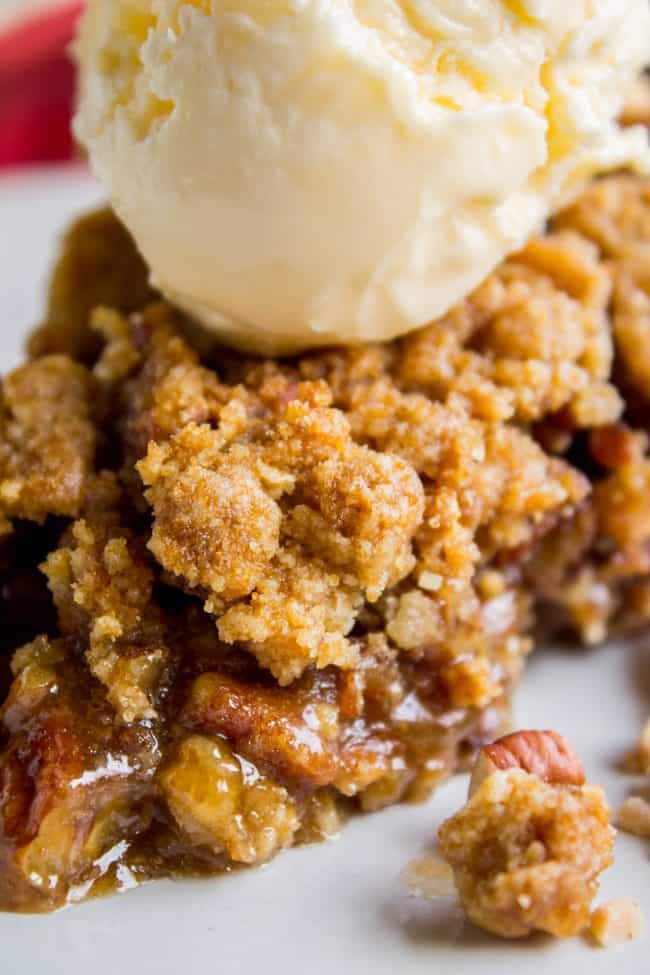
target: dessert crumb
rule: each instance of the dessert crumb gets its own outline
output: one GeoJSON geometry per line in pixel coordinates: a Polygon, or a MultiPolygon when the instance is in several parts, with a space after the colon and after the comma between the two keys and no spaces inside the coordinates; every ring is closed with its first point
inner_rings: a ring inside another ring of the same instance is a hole
{"type": "Polygon", "coordinates": [[[535,931],[544,931],[556,937],[576,936],[588,926],[600,873],[612,864],[614,832],[610,823],[611,814],[603,791],[586,782],[581,762],[567,741],[553,731],[518,731],[482,748],[478,755],[466,805],[439,828],[441,854],[451,867],[461,904],[468,918],[480,927],[504,938],[523,938],[535,931]]]}
{"type": "Polygon", "coordinates": [[[429,853],[416,858],[409,863],[402,872],[401,879],[413,896],[422,897],[433,899],[440,897],[455,897],[455,889],[452,869],[440,856],[434,853],[429,853]]]}
{"type": "Polygon", "coordinates": [[[602,947],[612,947],[636,939],[642,934],[644,927],[644,918],[640,905],[633,899],[626,897],[621,897],[607,902],[598,907],[591,915],[590,924],[590,933],[597,944],[602,947]]]}
{"type": "Polygon", "coordinates": [[[619,808],[617,818],[617,825],[625,832],[644,837],[650,837],[650,802],[639,796],[634,796],[627,799],[619,808]]]}

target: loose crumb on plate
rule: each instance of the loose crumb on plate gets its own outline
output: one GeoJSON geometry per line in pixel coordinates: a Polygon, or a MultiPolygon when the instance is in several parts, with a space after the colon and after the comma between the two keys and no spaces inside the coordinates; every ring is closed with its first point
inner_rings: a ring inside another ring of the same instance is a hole
{"type": "Polygon", "coordinates": [[[634,796],[627,799],[621,806],[618,811],[617,820],[617,825],[625,832],[644,837],[650,837],[650,803],[640,796],[634,796]]]}
{"type": "Polygon", "coordinates": [[[608,948],[636,939],[644,932],[644,918],[640,905],[633,899],[626,897],[621,897],[604,903],[593,912],[590,921],[590,933],[598,945],[608,948]]]}
{"type": "MultiPolygon", "coordinates": [[[[620,807],[617,814],[617,823],[623,831],[642,837],[650,837],[650,802],[641,795],[632,795],[620,807]]],[[[636,749],[630,756],[630,771],[642,774],[650,774],[650,718],[645,724],[640,736],[636,749]]]]}
{"type": "Polygon", "coordinates": [[[456,896],[452,868],[436,853],[430,853],[421,856],[410,862],[404,869],[401,876],[404,883],[414,896],[431,898],[456,896]]]}
{"type": "MultiPolygon", "coordinates": [[[[470,921],[503,938],[522,938],[538,930],[561,938],[579,934],[589,922],[591,904],[597,892],[599,874],[613,863],[613,843],[615,832],[610,824],[610,811],[602,789],[577,781],[562,766],[563,755],[574,770],[577,760],[570,746],[553,732],[523,732],[516,733],[482,750],[497,754],[503,761],[475,785],[465,806],[441,826],[439,834],[442,855],[452,868],[460,902],[470,921]],[[531,761],[531,747],[539,746],[535,761],[531,761]]],[[[477,764],[485,761],[485,754],[480,754],[477,764]]]]}

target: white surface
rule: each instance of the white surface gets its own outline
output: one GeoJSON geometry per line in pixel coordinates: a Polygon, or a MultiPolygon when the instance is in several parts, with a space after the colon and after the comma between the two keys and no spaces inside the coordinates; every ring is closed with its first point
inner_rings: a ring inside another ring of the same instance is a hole
{"type": "MultiPolygon", "coordinates": [[[[157,884],[116,898],[85,904],[55,915],[34,918],[0,915],[0,971],[5,975],[86,975],[193,975],[200,972],[299,975],[370,973],[374,975],[546,975],[573,975],[584,966],[592,974],[623,972],[627,975],[648,975],[648,940],[603,952],[578,939],[559,944],[543,938],[520,944],[504,944],[464,923],[452,905],[412,901],[399,882],[400,869],[430,842],[440,821],[460,805],[467,783],[457,777],[424,806],[406,806],[351,821],[337,842],[289,851],[263,869],[208,881],[157,884]]],[[[584,759],[591,779],[604,784],[615,807],[636,782],[616,770],[616,763],[635,738],[650,704],[650,638],[633,644],[586,651],[540,652],[532,661],[515,704],[519,725],[554,728],[568,736],[584,759]]],[[[13,363],[26,328],[39,317],[43,276],[57,236],[70,216],[96,198],[96,187],[77,170],[0,180],[0,364],[13,363]]],[[[629,893],[641,900],[650,923],[650,845],[623,834],[617,840],[617,864],[605,875],[600,899],[629,893]]]]}
{"type": "Polygon", "coordinates": [[[57,169],[37,168],[27,174],[19,172],[0,175],[0,369],[4,371],[20,361],[24,339],[31,328],[38,323],[43,313],[48,271],[59,236],[72,216],[102,200],[100,190],[81,167],[74,166],[57,169]]]}

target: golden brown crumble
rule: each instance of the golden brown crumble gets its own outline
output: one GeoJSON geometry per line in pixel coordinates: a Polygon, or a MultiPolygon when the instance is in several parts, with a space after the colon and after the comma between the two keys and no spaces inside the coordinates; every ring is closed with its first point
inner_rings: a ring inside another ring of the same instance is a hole
{"type": "Polygon", "coordinates": [[[571,229],[594,241],[607,264],[613,285],[612,331],[620,360],[622,378],[636,393],[645,398],[650,384],[650,275],[648,271],[648,256],[650,252],[650,182],[624,174],[613,178],[595,182],[573,207],[564,212],[557,220],[560,226],[571,229]]]}
{"type": "Polygon", "coordinates": [[[87,482],[92,472],[97,432],[93,420],[94,383],[86,369],[64,356],[44,356],[17,369],[5,377],[0,390],[0,531],[9,529],[9,519],[16,517],[42,522],[49,514],[75,517],[79,512],[87,482]]]}
{"type": "MultiPolygon", "coordinates": [[[[74,523],[61,539],[60,547],[49,555],[42,568],[47,578],[58,613],[60,631],[63,636],[82,638],[86,646],[85,655],[90,673],[106,686],[109,700],[122,720],[128,723],[156,717],[152,698],[169,655],[165,642],[162,612],[152,602],[153,573],[147,562],[142,542],[125,526],[117,512],[103,507],[99,512],[89,511],[89,516],[74,523]]],[[[104,494],[114,488],[110,482],[101,486],[104,494]]]]}
{"type": "Polygon", "coordinates": [[[229,643],[243,642],[281,683],[291,683],[309,664],[349,666],[356,657],[346,635],[352,628],[362,595],[375,602],[386,588],[400,581],[412,568],[411,540],[423,510],[422,485],[411,468],[397,458],[353,443],[345,416],[327,407],[329,397],[322,383],[297,385],[294,399],[285,404],[282,397],[270,403],[252,392],[224,405],[225,427],[189,424],[163,444],[150,443],[146,458],[138,464],[155,517],[150,547],[160,564],[190,588],[206,594],[206,609],[218,618],[220,636],[229,643]]]}
{"type": "Polygon", "coordinates": [[[403,340],[398,370],[401,382],[443,400],[453,392],[467,399],[473,414],[490,421],[514,418],[529,423],[565,409],[576,426],[596,426],[618,417],[622,404],[616,390],[608,384],[613,354],[611,331],[606,313],[611,291],[610,277],[598,259],[596,246],[573,232],[560,232],[533,239],[521,253],[503,264],[475,293],[441,320],[403,340]]]}
{"type": "Polygon", "coordinates": [[[492,768],[477,780],[466,805],[440,827],[439,835],[442,855],[451,866],[462,907],[473,922],[498,936],[518,939],[538,929],[559,937],[568,937],[581,932],[589,922],[591,904],[598,888],[598,875],[612,863],[614,831],[610,825],[610,812],[601,789],[585,784],[576,757],[564,742],[552,733],[518,732],[480,752],[491,760],[492,768]]]}
{"type": "MultiPolygon", "coordinates": [[[[45,911],[76,898],[99,878],[102,854],[124,839],[122,862],[136,878],[180,872],[212,873],[234,862],[258,862],[291,843],[335,833],[348,809],[373,810],[405,798],[421,798],[505,727],[510,695],[530,650],[535,619],[575,629],[587,642],[650,621],[650,460],[647,455],[648,389],[643,343],[650,286],[643,259],[650,239],[650,180],[618,174],[597,182],[548,231],[503,265],[449,315],[412,335],[384,346],[326,350],[283,361],[249,359],[208,344],[168,306],[152,298],[143,266],[118,221],[107,211],[85,218],[67,234],[53,281],[47,325],[31,341],[32,360],[4,379],[0,415],[0,506],[5,534],[0,551],[1,593],[24,593],[14,634],[1,644],[13,657],[14,681],[0,713],[0,906],[45,911]],[[40,564],[54,601],[43,618],[25,611],[32,590],[46,606],[40,564]],[[51,890],[37,878],[57,877],[51,890]]],[[[494,808],[485,782],[473,807],[486,837],[508,860],[496,890],[488,863],[476,893],[488,922],[567,933],[566,898],[577,900],[573,925],[584,924],[597,873],[609,858],[605,806],[591,787],[562,787],[507,773],[503,785],[526,821],[544,824],[545,842],[535,846],[494,808]],[[541,898],[549,873],[561,897],[541,898]]]]}

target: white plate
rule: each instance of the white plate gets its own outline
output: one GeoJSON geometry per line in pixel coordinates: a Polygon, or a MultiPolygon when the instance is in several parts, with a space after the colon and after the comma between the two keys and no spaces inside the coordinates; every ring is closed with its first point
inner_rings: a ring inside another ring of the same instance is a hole
{"type": "MultiPolygon", "coordinates": [[[[444,786],[427,805],[401,807],[351,821],[338,841],[286,852],[265,868],[208,881],[158,883],[118,897],[87,903],[47,917],[0,916],[0,972],[9,975],[58,975],[91,972],[95,975],[189,975],[199,972],[304,975],[369,972],[373,975],[456,975],[574,974],[583,965],[592,973],[648,974],[648,946],[642,941],[605,952],[577,939],[562,943],[540,938],[527,943],[505,944],[465,924],[453,905],[413,901],[404,890],[398,877],[403,866],[426,848],[441,821],[461,804],[467,782],[459,778],[444,786]]],[[[634,741],[650,704],[650,646],[643,642],[595,650],[541,651],[532,661],[515,703],[520,725],[553,728],[567,735],[584,759],[591,779],[604,784],[615,807],[637,783],[616,770],[618,760],[634,741]]],[[[4,369],[18,361],[21,340],[42,311],[42,288],[57,236],[73,214],[100,198],[96,187],[80,169],[67,169],[0,178],[0,365],[4,369]]],[[[650,920],[650,869],[648,844],[623,834],[617,840],[617,864],[605,875],[600,899],[628,894],[640,900],[650,920]]]]}

